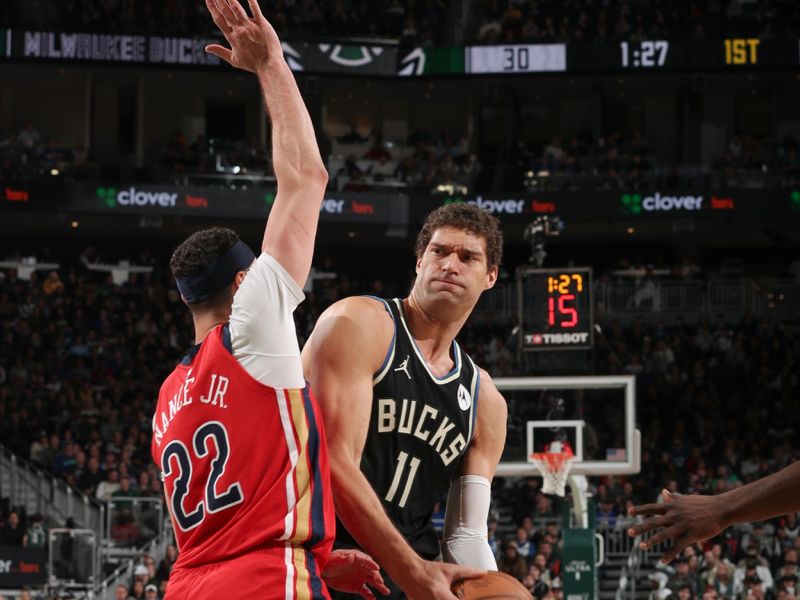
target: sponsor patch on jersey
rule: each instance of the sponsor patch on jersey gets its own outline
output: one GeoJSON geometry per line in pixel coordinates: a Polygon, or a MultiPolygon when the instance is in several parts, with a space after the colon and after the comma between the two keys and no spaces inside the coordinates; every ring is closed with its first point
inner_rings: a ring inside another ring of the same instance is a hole
{"type": "Polygon", "coordinates": [[[459,386],[457,395],[459,407],[465,411],[469,409],[472,403],[472,399],[470,394],[463,384],[459,386]]]}

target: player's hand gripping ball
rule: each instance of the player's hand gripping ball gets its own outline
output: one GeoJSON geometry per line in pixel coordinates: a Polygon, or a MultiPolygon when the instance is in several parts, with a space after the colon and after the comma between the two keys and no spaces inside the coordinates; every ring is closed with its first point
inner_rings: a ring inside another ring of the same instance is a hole
{"type": "Polygon", "coordinates": [[[504,573],[494,572],[489,572],[477,579],[462,580],[453,584],[452,591],[460,600],[531,600],[532,595],[518,580],[504,573]]]}

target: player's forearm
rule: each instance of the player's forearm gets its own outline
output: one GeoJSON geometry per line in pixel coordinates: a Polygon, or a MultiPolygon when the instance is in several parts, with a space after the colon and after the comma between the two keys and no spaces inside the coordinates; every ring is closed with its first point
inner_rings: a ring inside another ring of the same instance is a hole
{"type": "Polygon", "coordinates": [[[322,182],[323,187],[327,180],[327,173],[318,148],[312,121],[296,83],[294,76],[281,55],[265,63],[259,70],[257,74],[272,125],[272,143],[273,167],[279,185],[305,185],[322,182]]]}
{"type": "Polygon", "coordinates": [[[800,460],[776,473],[732,491],[717,496],[720,506],[723,511],[723,522],[725,527],[737,523],[750,522],[778,516],[800,510],[800,460]]]}
{"type": "Polygon", "coordinates": [[[337,515],[349,532],[365,552],[372,556],[389,575],[402,589],[407,578],[413,577],[420,564],[421,560],[411,548],[387,516],[380,501],[358,466],[345,459],[338,460],[331,456],[331,476],[337,515]]]}

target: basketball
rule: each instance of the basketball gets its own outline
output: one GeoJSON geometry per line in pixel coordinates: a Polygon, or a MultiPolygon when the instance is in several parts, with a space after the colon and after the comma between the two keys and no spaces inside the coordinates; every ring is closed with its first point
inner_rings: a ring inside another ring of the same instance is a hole
{"type": "Polygon", "coordinates": [[[504,573],[494,572],[489,572],[480,578],[464,580],[455,583],[452,589],[453,593],[461,600],[530,600],[533,596],[518,580],[504,573]]]}

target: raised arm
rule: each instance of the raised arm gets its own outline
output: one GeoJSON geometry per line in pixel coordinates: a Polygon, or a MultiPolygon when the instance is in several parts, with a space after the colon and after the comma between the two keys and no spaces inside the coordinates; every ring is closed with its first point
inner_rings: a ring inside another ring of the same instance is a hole
{"type": "Polygon", "coordinates": [[[367,435],[371,415],[373,374],[379,369],[393,334],[392,321],[380,304],[367,298],[348,298],[330,307],[320,318],[302,354],[305,375],[319,402],[327,435],[335,506],[339,518],[363,549],[373,557],[410,598],[454,599],[449,587],[453,581],[476,573],[449,565],[425,561],[418,557],[387,516],[379,499],[360,469],[360,462],[367,435]]]}
{"type": "Polygon", "coordinates": [[[715,536],[730,525],[767,519],[800,510],[800,460],[773,474],[736,489],[714,496],[690,495],[680,495],[664,492],[665,502],[634,507],[628,510],[630,515],[648,517],[644,522],[629,529],[629,534],[633,537],[658,529],[663,529],[639,545],[643,548],[653,547],[666,540],[674,540],[664,555],[661,562],[669,563],[689,544],[715,536]]]}
{"type": "Polygon", "coordinates": [[[321,203],[328,180],[328,176],[318,148],[312,123],[292,73],[284,59],[280,41],[274,29],[261,13],[257,0],[247,0],[253,17],[248,15],[238,0],[205,0],[215,22],[232,48],[215,45],[206,46],[206,51],[219,57],[233,66],[253,73],[257,76],[272,123],[272,143],[273,165],[278,184],[277,194],[264,234],[262,249],[276,259],[300,287],[304,285],[310,268],[321,203]]]}
{"type": "Polygon", "coordinates": [[[458,475],[451,486],[447,501],[444,535],[443,558],[449,562],[494,570],[498,569],[487,539],[487,523],[491,497],[491,482],[505,446],[507,413],[507,405],[503,397],[494,385],[488,373],[481,369],[477,419],[474,436],[460,466],[458,475]]]}

